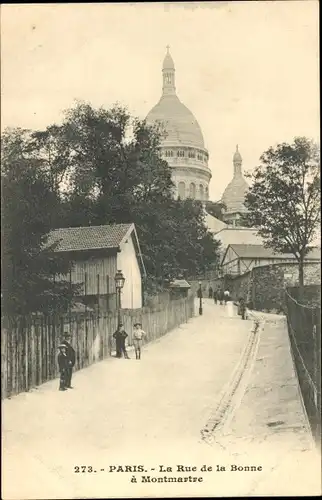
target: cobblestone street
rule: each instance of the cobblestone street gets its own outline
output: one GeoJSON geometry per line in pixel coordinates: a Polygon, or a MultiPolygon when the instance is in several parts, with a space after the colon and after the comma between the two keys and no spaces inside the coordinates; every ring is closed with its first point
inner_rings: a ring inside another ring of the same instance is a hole
{"type": "Polygon", "coordinates": [[[253,327],[253,320],[243,321],[237,316],[229,317],[226,308],[204,298],[204,314],[194,318],[157,341],[145,346],[141,361],[133,359],[134,353],[130,351],[131,360],[109,358],[74,374],[72,391],[59,392],[57,379],[28,392],[3,402],[3,499],[21,499],[22,486],[19,480],[22,469],[28,482],[23,485],[24,498],[59,498],[192,495],[199,496],[220,496],[261,494],[261,484],[272,494],[293,494],[304,481],[303,489],[308,494],[320,494],[319,461],[312,447],[300,402],[288,347],[286,330],[282,317],[267,316],[247,371],[247,379],[238,385],[230,404],[231,410],[224,426],[215,433],[212,441],[201,440],[201,431],[212,417],[224,394],[229,392],[229,381],[238,366],[253,327]],[[187,471],[186,476],[203,477],[203,483],[141,483],[141,476],[164,477],[159,471],[160,464],[173,468],[173,475],[169,470],[166,476],[177,475],[176,466],[212,466],[212,472],[187,471]],[[148,472],[109,472],[109,466],[141,465],[148,472]],[[231,465],[263,467],[257,472],[231,471],[231,465]],[[95,472],[75,473],[75,466],[92,467],[95,472]],[[224,466],[226,471],[217,472],[216,465],[224,466]],[[137,478],[137,483],[130,482],[133,475],[137,478]],[[283,462],[283,474],[278,472],[283,462]],[[285,390],[281,399],[281,386],[285,390]]]}

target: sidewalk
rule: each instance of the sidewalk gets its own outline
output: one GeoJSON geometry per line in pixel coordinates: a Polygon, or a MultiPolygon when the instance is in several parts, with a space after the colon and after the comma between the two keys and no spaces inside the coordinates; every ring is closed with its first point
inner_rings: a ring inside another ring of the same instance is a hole
{"type": "Polygon", "coordinates": [[[58,380],[51,381],[28,393],[21,394],[3,402],[3,495],[4,499],[134,497],[151,496],[224,496],[266,494],[300,494],[300,487],[307,493],[320,493],[315,469],[318,463],[309,438],[292,367],[284,321],[280,316],[267,315],[263,331],[259,331],[254,357],[240,386],[229,420],[210,446],[201,440],[201,431],[217,406],[251,336],[253,321],[242,321],[239,316],[229,317],[227,308],[204,298],[203,313],[144,348],[141,361],[121,359],[110,358],[75,373],[73,377],[74,391],[58,392],[58,380]],[[158,465],[212,466],[213,471],[203,474],[203,483],[179,484],[131,483],[132,473],[106,473],[111,465],[131,466],[142,463],[147,474],[158,476],[158,465]],[[231,472],[230,467],[238,464],[262,466],[262,472],[231,472]],[[74,466],[92,466],[96,474],[75,474],[74,466]],[[226,472],[216,472],[217,465],[226,466],[226,472]],[[18,480],[23,473],[24,484],[18,480]]]}
{"type": "Polygon", "coordinates": [[[221,435],[217,441],[217,447],[223,446],[230,450],[234,450],[235,461],[241,464],[260,464],[266,472],[255,477],[249,477],[249,481],[245,481],[245,474],[237,472],[242,480],[239,484],[245,496],[296,496],[321,494],[321,458],[315,447],[302,403],[297,379],[292,360],[285,316],[252,312],[260,319],[262,326],[261,336],[258,350],[248,385],[241,403],[225,433],[221,435]]]}

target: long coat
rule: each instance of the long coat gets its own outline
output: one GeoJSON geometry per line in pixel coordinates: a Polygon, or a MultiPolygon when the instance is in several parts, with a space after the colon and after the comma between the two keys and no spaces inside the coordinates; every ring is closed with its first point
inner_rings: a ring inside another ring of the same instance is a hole
{"type": "Polygon", "coordinates": [[[128,334],[123,330],[118,330],[113,334],[113,338],[115,338],[116,342],[116,347],[124,348],[125,346],[125,341],[128,336],[128,334]]]}
{"type": "Polygon", "coordinates": [[[76,355],[75,351],[71,345],[67,340],[63,340],[62,343],[62,344],[66,345],[67,355],[69,366],[74,367],[76,359],[76,355]]]}

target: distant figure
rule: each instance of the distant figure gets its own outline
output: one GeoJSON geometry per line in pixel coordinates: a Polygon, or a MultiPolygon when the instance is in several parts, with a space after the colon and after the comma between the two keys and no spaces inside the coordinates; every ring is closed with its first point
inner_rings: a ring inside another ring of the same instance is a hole
{"type": "Polygon", "coordinates": [[[62,342],[60,343],[66,346],[66,353],[68,361],[68,365],[66,375],[66,388],[68,388],[72,389],[71,383],[72,377],[72,371],[75,364],[76,359],[76,355],[75,351],[70,343],[70,340],[72,336],[68,332],[64,332],[64,336],[62,342]]]}
{"type": "Polygon", "coordinates": [[[141,352],[142,348],[143,338],[146,337],[146,333],[142,330],[141,325],[142,327],[141,323],[134,323],[133,341],[135,351],[136,359],[141,359],[141,352]]]}
{"type": "Polygon", "coordinates": [[[217,304],[218,300],[218,294],[217,290],[214,290],[213,295],[214,303],[217,304]]]}
{"type": "Polygon", "coordinates": [[[67,376],[68,364],[67,349],[65,344],[60,344],[58,347],[59,352],[57,358],[58,365],[60,374],[59,391],[66,391],[67,389],[67,376]]]}
{"type": "Polygon", "coordinates": [[[113,335],[113,339],[114,337],[116,341],[116,356],[117,358],[121,358],[123,353],[125,359],[129,359],[129,357],[127,353],[125,345],[125,341],[128,336],[128,335],[125,331],[122,323],[121,323],[116,331],[113,335]]]}
{"type": "Polygon", "coordinates": [[[220,300],[220,305],[222,305],[224,300],[224,295],[223,290],[219,290],[218,296],[219,302],[220,300]]]}
{"type": "Polygon", "coordinates": [[[239,313],[241,316],[244,321],[246,318],[246,307],[245,300],[242,298],[240,298],[239,301],[239,313]]]}
{"type": "Polygon", "coordinates": [[[228,316],[232,318],[234,315],[234,305],[232,300],[228,300],[226,308],[228,316]]]}
{"type": "Polygon", "coordinates": [[[213,298],[213,289],[211,285],[210,286],[208,291],[209,295],[209,298],[213,298]]]}
{"type": "Polygon", "coordinates": [[[230,294],[229,290],[225,290],[224,293],[224,299],[225,305],[230,299],[230,294]]]}
{"type": "Polygon", "coordinates": [[[197,296],[198,298],[202,298],[202,290],[200,286],[197,291],[197,296]]]}

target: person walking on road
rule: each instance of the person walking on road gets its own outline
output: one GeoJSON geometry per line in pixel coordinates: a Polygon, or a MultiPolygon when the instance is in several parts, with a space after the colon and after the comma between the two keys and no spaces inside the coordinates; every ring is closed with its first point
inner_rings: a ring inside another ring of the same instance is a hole
{"type": "Polygon", "coordinates": [[[141,352],[142,348],[143,338],[146,337],[146,333],[143,331],[141,327],[143,326],[139,322],[134,324],[133,341],[135,351],[136,359],[141,359],[141,352]]]}
{"type": "Polygon", "coordinates": [[[209,296],[209,298],[213,298],[213,289],[211,285],[210,284],[208,292],[209,296]]]}
{"type": "Polygon", "coordinates": [[[224,293],[224,301],[226,306],[227,302],[228,301],[230,300],[230,294],[229,290],[225,290],[224,293]]]}
{"type": "Polygon", "coordinates": [[[217,304],[218,300],[218,293],[216,289],[215,289],[213,293],[213,295],[214,303],[217,304]]]}
{"type": "Polygon", "coordinates": [[[68,364],[67,349],[65,344],[60,344],[58,347],[59,352],[57,358],[60,375],[59,387],[59,391],[66,391],[67,389],[67,376],[68,364]]]}
{"type": "Polygon", "coordinates": [[[244,321],[246,318],[246,307],[245,300],[242,298],[240,298],[239,303],[239,313],[241,316],[244,321]]]}
{"type": "Polygon", "coordinates": [[[220,289],[218,294],[218,298],[220,302],[220,305],[222,305],[224,300],[224,294],[222,289],[220,289]]]}
{"type": "Polygon", "coordinates": [[[63,341],[60,343],[66,346],[66,352],[68,363],[66,374],[66,388],[72,389],[71,383],[72,377],[72,371],[75,364],[76,358],[76,354],[74,349],[70,343],[71,337],[73,336],[67,332],[65,332],[63,341]]]}
{"type": "Polygon", "coordinates": [[[125,331],[122,323],[121,323],[116,331],[113,335],[113,337],[116,341],[116,356],[117,358],[121,358],[123,353],[125,359],[130,359],[126,350],[125,341],[128,336],[128,335],[125,331]]]}

